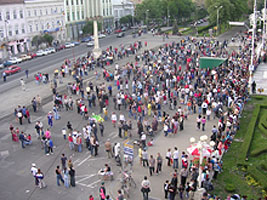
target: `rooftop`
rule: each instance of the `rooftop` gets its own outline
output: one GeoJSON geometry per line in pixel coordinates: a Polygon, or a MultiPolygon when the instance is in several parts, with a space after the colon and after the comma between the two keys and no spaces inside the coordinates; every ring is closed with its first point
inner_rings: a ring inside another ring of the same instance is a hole
{"type": "Polygon", "coordinates": [[[24,2],[24,0],[0,0],[0,5],[13,4],[23,4],[24,2]]]}

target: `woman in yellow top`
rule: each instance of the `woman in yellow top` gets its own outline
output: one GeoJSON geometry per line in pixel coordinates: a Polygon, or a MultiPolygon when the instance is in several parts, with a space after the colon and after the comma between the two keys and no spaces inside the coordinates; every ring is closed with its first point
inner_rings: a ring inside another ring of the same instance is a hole
{"type": "Polygon", "coordinates": [[[147,107],[148,111],[148,116],[152,115],[151,114],[152,107],[151,103],[148,103],[147,107]]]}
{"type": "Polygon", "coordinates": [[[138,150],[138,154],[140,162],[140,165],[142,165],[142,150],[141,145],[138,150]]]}

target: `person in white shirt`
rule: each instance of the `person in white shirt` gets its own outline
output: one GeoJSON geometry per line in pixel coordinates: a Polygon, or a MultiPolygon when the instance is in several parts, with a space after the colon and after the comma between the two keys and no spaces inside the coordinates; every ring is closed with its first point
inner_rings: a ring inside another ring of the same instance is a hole
{"type": "Polygon", "coordinates": [[[117,116],[114,111],[111,116],[112,123],[115,128],[116,126],[117,120],[117,116]]]}
{"type": "Polygon", "coordinates": [[[31,172],[35,180],[35,185],[38,186],[39,182],[37,177],[36,176],[38,170],[35,163],[32,163],[31,172]]]}
{"type": "Polygon", "coordinates": [[[125,116],[122,114],[120,114],[119,119],[119,121],[121,121],[125,122],[125,116]]]}
{"type": "Polygon", "coordinates": [[[174,169],[178,169],[178,162],[179,156],[179,152],[177,147],[174,148],[175,151],[173,153],[173,157],[172,155],[173,159],[173,167],[174,169]]]}
{"type": "Polygon", "coordinates": [[[148,177],[144,176],[144,179],[141,184],[142,188],[141,191],[143,194],[143,198],[144,200],[148,200],[149,198],[148,199],[148,194],[150,191],[150,181],[146,178],[148,177]]]}

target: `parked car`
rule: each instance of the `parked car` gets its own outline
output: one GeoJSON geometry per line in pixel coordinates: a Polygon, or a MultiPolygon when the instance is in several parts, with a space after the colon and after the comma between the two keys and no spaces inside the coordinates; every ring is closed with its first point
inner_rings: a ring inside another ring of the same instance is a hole
{"type": "Polygon", "coordinates": [[[57,50],[53,47],[50,47],[48,48],[51,53],[55,53],[56,51],[57,50]]]}
{"type": "Polygon", "coordinates": [[[32,57],[26,54],[21,54],[20,57],[22,60],[22,61],[26,61],[32,59],[32,57]]]}
{"type": "Polygon", "coordinates": [[[94,45],[94,41],[91,41],[86,44],[88,47],[93,47],[94,45]]]}
{"type": "Polygon", "coordinates": [[[37,54],[33,52],[32,53],[28,53],[29,57],[30,55],[32,59],[37,57],[37,54]]]}
{"type": "Polygon", "coordinates": [[[80,42],[76,41],[71,42],[75,45],[73,46],[77,46],[80,45],[80,42]]]}
{"type": "Polygon", "coordinates": [[[4,67],[4,65],[1,61],[0,63],[0,69],[3,69],[4,67]]]}
{"type": "Polygon", "coordinates": [[[38,50],[36,53],[36,54],[38,57],[41,56],[48,55],[48,52],[43,50],[38,50]]]}
{"type": "Polygon", "coordinates": [[[98,37],[100,39],[102,39],[106,37],[107,36],[103,34],[99,34],[98,37]]]}
{"type": "Polygon", "coordinates": [[[88,37],[82,38],[81,42],[88,42],[92,40],[90,36],[88,37]]]}
{"type": "Polygon", "coordinates": [[[121,30],[123,32],[124,32],[128,29],[126,27],[122,27],[121,30]]]}
{"type": "Polygon", "coordinates": [[[9,61],[7,60],[3,62],[4,67],[8,67],[12,65],[13,64],[9,61]]]}
{"type": "Polygon", "coordinates": [[[15,57],[11,57],[8,61],[12,63],[12,64],[16,64],[22,62],[22,59],[20,58],[15,57]]]}
{"type": "Polygon", "coordinates": [[[70,48],[75,46],[75,44],[74,43],[66,42],[65,44],[65,48],[70,48]]]}
{"type": "Polygon", "coordinates": [[[21,71],[21,68],[15,65],[9,67],[4,71],[6,74],[7,75],[11,75],[15,73],[19,73],[17,72],[21,71]]]}
{"type": "Polygon", "coordinates": [[[121,38],[125,36],[125,33],[123,32],[121,32],[117,34],[117,38],[121,38]]]}
{"type": "Polygon", "coordinates": [[[116,31],[115,29],[115,33],[119,33],[123,31],[121,29],[117,29],[116,31]]]}
{"type": "Polygon", "coordinates": [[[64,44],[60,45],[57,45],[56,47],[56,51],[58,51],[62,50],[66,48],[64,44]]]}

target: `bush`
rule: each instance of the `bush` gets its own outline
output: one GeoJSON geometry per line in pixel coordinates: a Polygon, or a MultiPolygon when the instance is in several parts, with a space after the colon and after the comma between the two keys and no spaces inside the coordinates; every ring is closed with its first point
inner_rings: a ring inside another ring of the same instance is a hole
{"type": "Polygon", "coordinates": [[[248,168],[248,172],[252,178],[253,177],[257,182],[259,182],[263,189],[266,190],[267,188],[267,182],[266,175],[259,170],[254,166],[249,166],[248,168]]]}
{"type": "Polygon", "coordinates": [[[258,124],[258,128],[260,129],[261,133],[265,135],[266,137],[267,135],[267,113],[264,113],[261,117],[258,124]]]}
{"type": "Polygon", "coordinates": [[[262,146],[258,148],[252,151],[251,151],[250,155],[254,157],[256,157],[264,153],[267,153],[267,147],[266,146],[262,146]]]}
{"type": "Polygon", "coordinates": [[[256,106],[253,112],[250,122],[248,126],[247,132],[244,137],[244,141],[242,147],[241,145],[240,153],[240,159],[244,161],[247,159],[249,151],[253,137],[254,133],[255,127],[257,123],[258,116],[260,112],[260,105],[256,105],[256,106]]]}
{"type": "Polygon", "coordinates": [[[225,187],[225,190],[230,193],[234,192],[236,190],[235,185],[231,183],[227,183],[225,187]]]}

